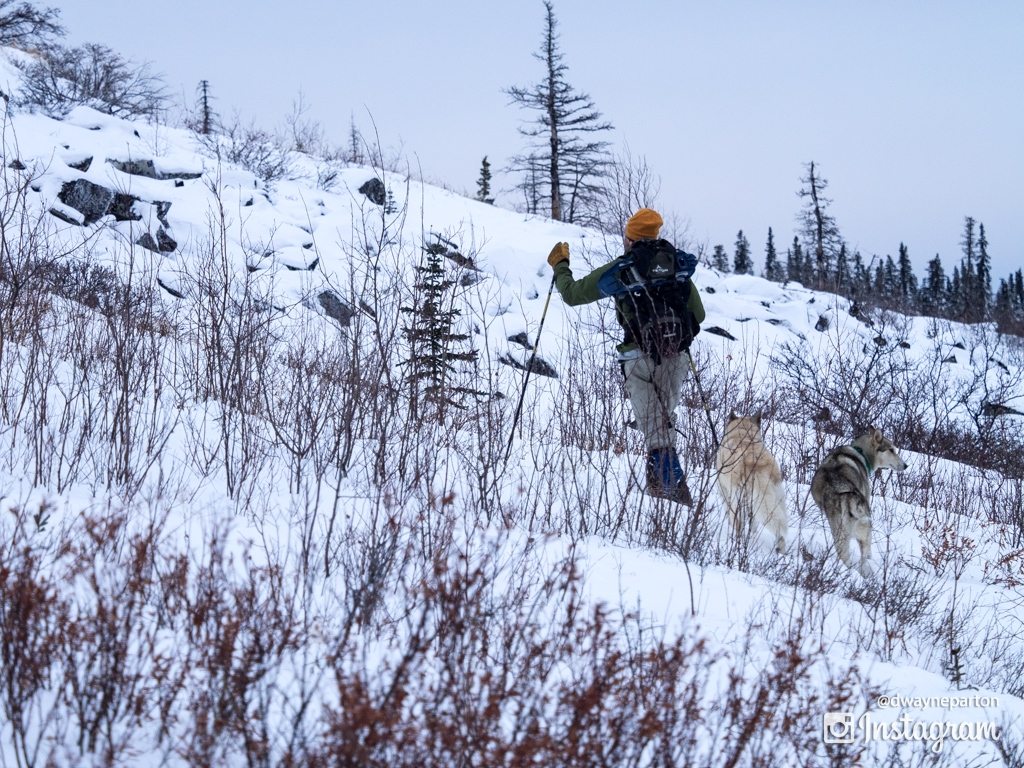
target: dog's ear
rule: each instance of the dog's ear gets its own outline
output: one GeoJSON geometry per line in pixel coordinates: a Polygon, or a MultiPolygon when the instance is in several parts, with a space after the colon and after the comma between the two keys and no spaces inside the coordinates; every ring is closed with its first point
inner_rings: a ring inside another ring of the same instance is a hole
{"type": "Polygon", "coordinates": [[[867,429],[870,433],[872,441],[876,444],[881,444],[885,439],[881,431],[872,425],[867,429]]]}
{"type": "Polygon", "coordinates": [[[763,420],[763,409],[759,409],[753,418],[757,426],[760,428],[763,420]]]}
{"type": "Polygon", "coordinates": [[[735,420],[738,418],[734,410],[730,410],[729,416],[727,422],[727,423],[735,420]]]}

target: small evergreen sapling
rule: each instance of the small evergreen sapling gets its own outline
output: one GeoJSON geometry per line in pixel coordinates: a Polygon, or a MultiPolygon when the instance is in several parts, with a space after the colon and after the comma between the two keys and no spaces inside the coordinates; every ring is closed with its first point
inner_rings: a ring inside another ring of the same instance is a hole
{"type": "Polygon", "coordinates": [[[494,199],[491,195],[491,180],[492,176],[491,169],[487,156],[484,156],[482,160],[479,178],[477,184],[477,200],[488,204],[494,204],[494,199]]]}
{"type": "Polygon", "coordinates": [[[415,268],[419,277],[414,286],[416,293],[411,306],[401,307],[401,311],[410,317],[410,323],[402,329],[410,347],[410,354],[405,364],[409,370],[406,379],[411,388],[412,412],[418,416],[441,415],[449,407],[466,408],[466,397],[480,395],[485,393],[457,384],[458,364],[476,362],[479,353],[464,343],[471,337],[457,330],[457,322],[462,313],[455,305],[458,281],[449,276],[445,262],[447,256],[454,255],[444,243],[438,241],[422,247],[425,253],[424,262],[415,268]]]}

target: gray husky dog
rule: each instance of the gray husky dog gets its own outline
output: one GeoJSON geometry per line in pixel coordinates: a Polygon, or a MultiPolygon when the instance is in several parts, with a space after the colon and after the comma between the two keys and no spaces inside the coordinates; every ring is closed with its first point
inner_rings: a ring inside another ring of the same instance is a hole
{"type": "Polygon", "coordinates": [[[871,491],[870,478],[875,469],[888,468],[900,473],[908,467],[897,453],[891,442],[876,428],[870,426],[866,432],[855,439],[852,444],[840,446],[830,453],[815,472],[811,485],[812,496],[827,518],[830,525],[838,558],[850,568],[850,538],[854,538],[860,545],[859,572],[865,576],[870,576],[871,540],[872,525],[870,503],[871,491]]]}

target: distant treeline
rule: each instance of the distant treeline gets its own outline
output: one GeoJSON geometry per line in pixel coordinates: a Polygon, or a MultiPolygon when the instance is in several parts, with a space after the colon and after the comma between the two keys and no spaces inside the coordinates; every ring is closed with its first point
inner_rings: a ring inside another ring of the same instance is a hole
{"type": "MultiPolygon", "coordinates": [[[[966,216],[961,240],[962,257],[948,274],[938,253],[929,261],[924,276],[915,274],[907,246],[901,242],[897,256],[872,256],[867,262],[859,251],[850,253],[845,243],[836,238],[836,248],[816,247],[815,239],[795,237],[782,258],[777,252],[773,232],[769,229],[761,275],[767,279],[782,283],[793,281],[813,289],[830,291],[865,305],[878,306],[907,313],[925,315],[965,322],[996,322],[1001,332],[1024,336],[1024,270],[1020,269],[1002,278],[994,288],[985,225],[966,216]]],[[[748,241],[741,230],[737,237],[731,261],[724,247],[716,244],[710,257],[710,264],[721,271],[754,274],[748,241]]]]}

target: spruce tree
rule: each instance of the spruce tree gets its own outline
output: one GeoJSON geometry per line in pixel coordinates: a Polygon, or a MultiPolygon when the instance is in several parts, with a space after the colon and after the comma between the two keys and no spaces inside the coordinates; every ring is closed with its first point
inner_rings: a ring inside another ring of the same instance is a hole
{"type": "Polygon", "coordinates": [[[737,235],[734,254],[733,271],[737,274],[753,274],[753,264],[750,253],[750,245],[742,230],[740,230],[737,235]]]}
{"type": "Polygon", "coordinates": [[[494,199],[491,195],[491,172],[489,160],[485,155],[482,160],[479,179],[477,183],[478,187],[476,199],[487,204],[494,204],[494,199]]]}
{"type": "Polygon", "coordinates": [[[897,295],[901,308],[906,309],[912,308],[914,298],[917,293],[917,278],[913,270],[906,245],[901,242],[899,248],[897,283],[897,295]]]}
{"type": "Polygon", "coordinates": [[[883,301],[887,295],[884,263],[880,261],[875,268],[872,290],[875,296],[876,300],[883,301]]]}
{"type": "Polygon", "coordinates": [[[604,177],[608,174],[611,160],[608,152],[609,142],[601,137],[613,128],[602,116],[589,96],[574,89],[567,79],[568,69],[561,51],[556,20],[550,0],[545,0],[545,27],[540,50],[534,55],[544,66],[544,76],[534,85],[509,87],[506,91],[513,104],[536,113],[536,117],[519,131],[529,142],[528,151],[511,159],[511,170],[523,174],[524,183],[534,184],[543,179],[538,191],[543,200],[550,205],[550,217],[557,221],[588,223],[600,214],[598,210],[604,177]]]}
{"type": "Polygon", "coordinates": [[[841,294],[852,293],[856,294],[851,279],[849,260],[847,254],[846,242],[842,242],[836,257],[834,277],[834,283],[836,292],[841,294]]]}
{"type": "Polygon", "coordinates": [[[962,317],[964,312],[963,293],[963,285],[962,272],[960,266],[955,266],[948,284],[948,288],[945,303],[947,311],[947,316],[953,319],[958,319],[962,317]]]}
{"type": "Polygon", "coordinates": [[[946,303],[948,296],[948,290],[947,279],[938,253],[934,258],[928,262],[926,277],[919,293],[919,307],[926,312],[935,316],[943,316],[949,311],[946,303]]]}
{"type": "Polygon", "coordinates": [[[975,266],[976,256],[975,221],[972,217],[965,217],[964,232],[961,242],[964,256],[961,262],[959,273],[959,282],[956,288],[956,301],[954,305],[955,318],[969,322],[981,319],[978,310],[978,280],[975,266]]]}
{"type": "Polygon", "coordinates": [[[884,264],[884,296],[889,299],[898,298],[898,280],[896,263],[892,257],[887,254],[884,264]]]}
{"type": "Polygon", "coordinates": [[[784,282],[786,278],[784,267],[779,261],[774,242],[773,229],[769,227],[767,240],[765,250],[765,256],[764,269],[761,275],[772,282],[784,282]]]}
{"type": "Polygon", "coordinates": [[[803,254],[803,262],[802,271],[804,285],[813,286],[817,285],[816,275],[818,274],[815,267],[815,260],[813,252],[810,248],[805,247],[802,252],[803,254]]]}
{"type": "Polygon", "coordinates": [[[1000,280],[999,287],[996,292],[994,309],[997,319],[1010,322],[1013,318],[1013,298],[1010,283],[1004,278],[1000,280]]]}
{"type": "Polygon", "coordinates": [[[349,143],[347,157],[348,162],[355,165],[363,165],[365,162],[365,157],[363,153],[363,144],[362,137],[357,128],[354,118],[354,114],[350,115],[349,143]]]}
{"type": "Polygon", "coordinates": [[[854,254],[851,272],[851,278],[853,286],[853,293],[857,296],[870,293],[871,289],[871,280],[870,269],[865,264],[861,254],[858,249],[854,254]]]}
{"type": "Polygon", "coordinates": [[[716,244],[713,249],[711,260],[713,268],[724,274],[730,272],[729,260],[727,252],[722,244],[716,244]]]}
{"type": "Polygon", "coordinates": [[[210,84],[208,80],[204,79],[200,81],[197,89],[199,101],[198,107],[199,111],[198,122],[198,133],[202,135],[207,136],[213,132],[216,121],[216,116],[212,108],[210,92],[210,84]]]}
{"type": "Polygon", "coordinates": [[[793,281],[805,284],[805,266],[803,250],[798,237],[794,236],[793,242],[791,248],[787,250],[787,279],[793,281]]]}
{"type": "Polygon", "coordinates": [[[458,283],[446,274],[445,255],[450,252],[444,244],[438,242],[424,247],[425,261],[415,268],[419,278],[414,286],[416,293],[412,306],[403,306],[399,310],[410,317],[410,323],[401,329],[410,346],[410,354],[405,364],[409,371],[406,379],[411,388],[411,407],[415,415],[440,417],[448,407],[464,408],[464,396],[482,394],[475,389],[459,386],[456,381],[457,363],[475,362],[478,352],[463,345],[471,336],[457,331],[456,324],[461,313],[455,306],[455,288],[458,283]]]}
{"type": "Polygon", "coordinates": [[[976,284],[975,301],[980,319],[984,320],[988,318],[991,301],[992,291],[991,262],[988,252],[988,243],[985,233],[984,224],[979,222],[978,228],[976,284]]]}

